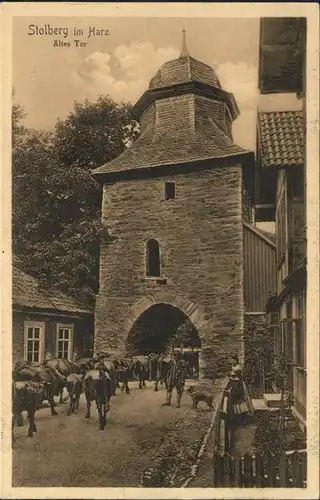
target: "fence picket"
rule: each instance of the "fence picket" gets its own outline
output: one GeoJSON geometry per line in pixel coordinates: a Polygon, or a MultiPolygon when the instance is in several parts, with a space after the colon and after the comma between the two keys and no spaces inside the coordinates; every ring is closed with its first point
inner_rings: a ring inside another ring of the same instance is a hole
{"type": "Polygon", "coordinates": [[[216,452],[214,455],[213,466],[213,479],[214,487],[266,487],[281,488],[296,487],[301,488],[306,487],[307,475],[307,456],[306,452],[296,452],[291,455],[283,455],[278,458],[271,455],[263,456],[264,455],[245,453],[243,457],[242,455],[216,452]]]}
{"type": "Polygon", "coordinates": [[[303,487],[302,473],[302,469],[300,459],[300,454],[296,451],[292,456],[292,470],[293,482],[293,486],[299,488],[303,487]]]}
{"type": "Polygon", "coordinates": [[[214,456],[214,474],[213,481],[214,487],[219,487],[220,479],[220,473],[219,475],[220,469],[220,455],[219,453],[215,453],[214,456]]]}
{"type": "Polygon", "coordinates": [[[228,487],[230,486],[231,466],[231,456],[228,454],[230,453],[225,453],[223,459],[223,485],[228,487]]]}
{"type": "Polygon", "coordinates": [[[220,446],[220,450],[223,454],[226,450],[226,431],[225,420],[224,418],[220,418],[220,427],[219,431],[220,441],[219,439],[220,446]]]}
{"type": "Polygon", "coordinates": [[[307,479],[307,456],[306,452],[302,452],[304,453],[301,453],[301,465],[302,473],[303,487],[306,487],[307,479]]]}
{"type": "Polygon", "coordinates": [[[250,453],[246,452],[244,456],[244,486],[247,487],[252,487],[252,473],[253,463],[252,456],[250,453]]]}
{"type": "Polygon", "coordinates": [[[255,466],[256,470],[255,485],[256,487],[260,487],[264,486],[264,470],[263,457],[261,457],[258,453],[255,457],[255,466]]]}
{"type": "Polygon", "coordinates": [[[280,458],[279,465],[279,474],[280,478],[279,482],[280,482],[279,486],[282,487],[289,487],[288,472],[289,474],[288,465],[288,460],[286,455],[282,455],[280,458]]]}
{"type": "Polygon", "coordinates": [[[234,487],[239,487],[240,485],[240,460],[241,460],[240,456],[236,454],[234,457],[234,487]]]}
{"type": "Polygon", "coordinates": [[[268,482],[268,486],[271,487],[275,487],[276,483],[276,477],[277,471],[276,466],[276,462],[275,458],[271,455],[269,455],[268,458],[267,466],[268,482]]]}

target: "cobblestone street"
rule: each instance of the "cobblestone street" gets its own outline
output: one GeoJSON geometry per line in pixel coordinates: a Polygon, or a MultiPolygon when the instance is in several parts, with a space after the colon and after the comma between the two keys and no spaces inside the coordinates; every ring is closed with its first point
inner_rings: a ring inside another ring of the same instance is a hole
{"type": "Polygon", "coordinates": [[[61,486],[90,487],[138,487],[142,471],[148,467],[167,433],[173,429],[184,417],[193,422],[201,415],[205,422],[209,424],[211,413],[205,409],[191,410],[191,399],[184,393],[180,410],[176,408],[174,394],[172,407],[160,407],[165,400],[165,390],[161,387],[158,393],[153,391],[154,386],[149,382],[146,389],[139,390],[136,383],[131,384],[132,390],[130,395],[122,394],[117,390],[117,396],[111,400],[111,411],[108,415],[108,423],[105,431],[98,431],[97,415],[95,405],[92,406],[92,415],[90,420],[85,419],[85,403],[82,396],[79,410],[73,415],[67,416],[67,403],[57,406],[58,416],[51,416],[47,407],[38,411],[36,417],[38,431],[33,438],[27,438],[27,423],[21,428],[15,428],[16,440],[13,451],[13,487],[32,486],[50,487],[61,486]]]}

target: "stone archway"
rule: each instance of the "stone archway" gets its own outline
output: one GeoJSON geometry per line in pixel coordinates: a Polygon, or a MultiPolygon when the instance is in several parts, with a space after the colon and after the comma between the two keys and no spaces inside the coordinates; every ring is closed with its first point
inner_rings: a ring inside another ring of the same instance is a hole
{"type": "MultiPolygon", "coordinates": [[[[163,334],[167,337],[158,343],[155,349],[150,349],[150,344],[146,347],[145,352],[141,348],[139,354],[159,351],[165,346],[171,345],[171,335],[176,329],[179,322],[179,316],[181,321],[188,319],[191,326],[191,331],[186,344],[183,346],[189,348],[194,348],[195,352],[189,352],[186,356],[192,358],[192,362],[194,373],[203,374],[203,364],[201,360],[202,356],[201,352],[208,334],[208,325],[203,311],[198,305],[186,298],[179,296],[174,296],[168,293],[157,293],[159,294],[149,295],[141,298],[134,303],[126,315],[123,322],[123,330],[127,339],[125,343],[126,347],[129,351],[128,339],[136,327],[137,323],[141,323],[141,318],[145,318],[149,313],[151,314],[161,307],[163,313],[171,311],[171,314],[176,314],[176,318],[168,321],[168,328],[164,328],[163,334]],[[192,338],[194,341],[189,342],[192,338]]],[[[158,331],[158,335],[162,333],[160,324],[158,331]]],[[[144,328],[144,334],[148,336],[146,328],[144,328]]],[[[177,343],[174,347],[180,347],[177,343]]],[[[139,346],[136,350],[139,351],[139,346]]]]}
{"type": "Polygon", "coordinates": [[[172,305],[161,303],[151,305],[137,318],[129,332],[125,342],[126,352],[136,355],[160,354],[174,348],[179,348],[183,346],[188,351],[195,349],[198,351],[201,347],[201,341],[198,331],[190,319],[179,309],[172,305]]]}
{"type": "Polygon", "coordinates": [[[166,304],[174,307],[182,312],[192,322],[198,333],[201,341],[205,338],[208,328],[204,313],[198,305],[182,296],[173,296],[172,294],[160,293],[159,294],[149,295],[137,300],[132,306],[126,315],[123,322],[123,330],[127,336],[135,323],[142,314],[151,307],[157,304],[166,304]]]}

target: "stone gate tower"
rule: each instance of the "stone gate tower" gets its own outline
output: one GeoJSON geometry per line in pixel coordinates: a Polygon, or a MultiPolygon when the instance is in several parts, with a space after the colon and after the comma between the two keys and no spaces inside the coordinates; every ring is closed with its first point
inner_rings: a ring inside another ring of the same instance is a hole
{"type": "Polygon", "coordinates": [[[95,324],[95,351],[123,351],[130,332],[141,316],[156,305],[165,304],[182,312],[191,320],[201,339],[201,375],[213,376],[220,372],[230,354],[241,352],[244,317],[243,278],[243,237],[244,197],[249,188],[247,170],[252,168],[253,154],[234,144],[232,137],[232,123],[239,113],[234,96],[222,89],[217,76],[212,68],[189,55],[184,41],[180,57],[164,64],[152,79],[148,88],[133,108],[133,114],[140,121],[141,134],[134,144],[117,158],[95,170],[92,174],[103,186],[102,217],[114,238],[112,244],[101,245],[100,266],[100,290],[96,301],[95,324]]]}

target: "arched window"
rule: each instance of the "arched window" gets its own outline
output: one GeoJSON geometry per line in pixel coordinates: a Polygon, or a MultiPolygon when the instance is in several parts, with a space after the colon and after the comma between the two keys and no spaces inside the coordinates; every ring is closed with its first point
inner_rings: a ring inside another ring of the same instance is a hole
{"type": "Polygon", "coordinates": [[[151,238],[146,244],[146,272],[147,276],[152,277],[160,277],[160,257],[159,244],[157,240],[151,238]]]}

